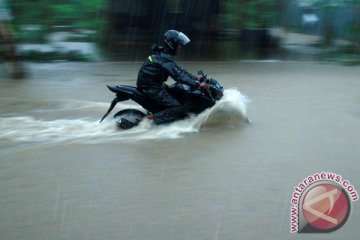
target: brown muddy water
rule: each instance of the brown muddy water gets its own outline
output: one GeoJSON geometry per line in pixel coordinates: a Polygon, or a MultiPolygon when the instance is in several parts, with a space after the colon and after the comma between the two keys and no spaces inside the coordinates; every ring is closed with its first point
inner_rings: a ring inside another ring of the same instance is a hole
{"type": "MultiPolygon", "coordinates": [[[[352,185],[360,189],[359,168],[360,144],[360,68],[309,62],[247,61],[229,62],[188,62],[181,65],[193,73],[200,69],[222,82],[227,90],[225,101],[213,111],[168,126],[154,127],[147,123],[134,130],[123,132],[116,130],[110,120],[99,126],[98,121],[106,110],[114,95],[105,88],[106,84],[120,84],[135,85],[136,76],[141,63],[73,63],[27,64],[29,79],[11,80],[6,77],[5,66],[1,64],[0,90],[0,240],[21,239],[180,239],[357,239],[360,220],[360,204],[353,201],[350,217],[342,228],[330,234],[290,234],[290,201],[294,186],[313,173],[325,171],[337,173],[350,180],[352,185]],[[247,116],[252,123],[243,120],[247,116]]],[[[133,104],[128,102],[118,108],[133,104]]]]}

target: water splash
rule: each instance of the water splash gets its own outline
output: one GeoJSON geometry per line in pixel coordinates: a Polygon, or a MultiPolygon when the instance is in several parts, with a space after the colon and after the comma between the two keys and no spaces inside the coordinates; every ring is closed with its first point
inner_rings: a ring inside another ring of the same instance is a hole
{"type": "MultiPolygon", "coordinates": [[[[99,124],[97,119],[91,119],[87,118],[79,119],[62,119],[47,121],[28,116],[21,116],[4,118],[0,118],[0,140],[12,142],[39,143],[74,142],[81,143],[94,143],[124,140],[157,139],[170,138],[178,138],[184,136],[184,134],[197,132],[202,128],[222,126],[235,126],[247,120],[246,109],[248,99],[236,89],[229,89],[224,91],[224,97],[213,107],[204,111],[200,114],[189,117],[189,118],[166,125],[155,126],[149,121],[143,121],[138,127],[124,131],[117,129],[114,120],[110,119],[99,124]]],[[[83,109],[92,106],[106,108],[104,103],[88,103],[77,101],[78,102],[65,105],[83,109]]],[[[127,104],[123,106],[129,107],[127,104]]]]}

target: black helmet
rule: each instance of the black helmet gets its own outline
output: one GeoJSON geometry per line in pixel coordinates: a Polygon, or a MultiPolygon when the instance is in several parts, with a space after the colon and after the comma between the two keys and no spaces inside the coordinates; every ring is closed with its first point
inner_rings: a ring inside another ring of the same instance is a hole
{"type": "Polygon", "coordinates": [[[178,44],[185,45],[190,42],[190,40],[184,33],[174,30],[168,30],[164,35],[164,42],[166,46],[175,51],[178,45],[178,44]]]}

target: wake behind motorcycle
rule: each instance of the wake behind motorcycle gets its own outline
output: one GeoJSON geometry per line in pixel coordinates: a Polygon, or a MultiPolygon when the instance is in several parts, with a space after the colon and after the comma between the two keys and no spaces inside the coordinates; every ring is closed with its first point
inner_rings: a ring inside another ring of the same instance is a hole
{"type": "MultiPolygon", "coordinates": [[[[115,119],[117,126],[121,129],[129,129],[138,125],[147,114],[154,114],[163,110],[164,110],[164,106],[159,105],[152,100],[146,93],[137,87],[122,85],[116,86],[107,86],[110,91],[114,92],[116,96],[111,103],[110,107],[100,121],[100,123],[107,117],[114,108],[118,102],[122,102],[128,100],[132,100],[144,108],[148,112],[146,113],[137,109],[129,108],[118,111],[113,117],[115,119]]],[[[224,88],[217,80],[209,78],[201,71],[197,72],[201,77],[200,82],[204,82],[208,84],[209,88],[205,89],[200,88],[194,89],[187,85],[177,82],[168,87],[167,86],[167,91],[173,96],[182,104],[190,104],[188,113],[198,114],[208,108],[214,106],[216,102],[222,98],[224,88]]]]}

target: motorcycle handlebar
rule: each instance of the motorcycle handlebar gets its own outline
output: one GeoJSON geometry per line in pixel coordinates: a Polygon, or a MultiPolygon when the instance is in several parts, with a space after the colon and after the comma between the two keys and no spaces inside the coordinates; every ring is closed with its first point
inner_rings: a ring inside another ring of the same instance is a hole
{"type": "Polygon", "coordinates": [[[198,80],[201,82],[205,82],[204,81],[207,83],[208,83],[207,79],[207,75],[204,74],[202,70],[199,70],[198,73],[199,77],[200,76],[202,77],[198,80]]]}

